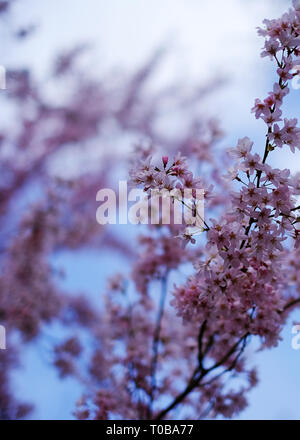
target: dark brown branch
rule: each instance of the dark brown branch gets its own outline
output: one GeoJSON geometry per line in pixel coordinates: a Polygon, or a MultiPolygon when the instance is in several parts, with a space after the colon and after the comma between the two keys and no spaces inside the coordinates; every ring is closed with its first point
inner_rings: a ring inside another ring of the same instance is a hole
{"type": "Polygon", "coordinates": [[[285,311],[290,308],[299,303],[300,303],[300,298],[293,300],[285,305],[283,309],[283,311],[285,311]]]}
{"type": "MultiPolygon", "coordinates": [[[[243,342],[243,346],[240,353],[236,359],[236,363],[238,358],[242,353],[246,345],[246,340],[249,334],[248,332],[238,340],[226,354],[223,358],[209,369],[203,369],[197,368],[194,372],[188,384],[184,390],[163,410],[155,417],[155,420],[160,420],[164,418],[167,414],[169,412],[173,409],[180,403],[196,388],[200,385],[201,381],[207,374],[220,366],[227,361],[229,357],[233,354],[241,342],[243,342]]],[[[232,365],[232,370],[234,367],[232,365]]]]}
{"type": "Polygon", "coordinates": [[[203,356],[204,354],[202,350],[203,350],[203,338],[205,330],[207,324],[207,320],[204,320],[200,328],[200,329],[198,337],[198,355],[199,367],[202,369],[203,356]]]}

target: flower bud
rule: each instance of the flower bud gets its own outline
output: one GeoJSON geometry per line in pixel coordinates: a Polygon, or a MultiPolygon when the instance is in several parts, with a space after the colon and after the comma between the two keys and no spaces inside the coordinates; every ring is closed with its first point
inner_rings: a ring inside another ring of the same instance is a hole
{"type": "Polygon", "coordinates": [[[162,160],[164,167],[165,168],[168,162],[168,156],[164,156],[163,155],[162,160]]]}

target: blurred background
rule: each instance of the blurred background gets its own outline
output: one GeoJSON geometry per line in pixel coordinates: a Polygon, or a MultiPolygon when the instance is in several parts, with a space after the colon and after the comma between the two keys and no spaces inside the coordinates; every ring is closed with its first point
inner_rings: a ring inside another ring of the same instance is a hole
{"type": "MultiPolygon", "coordinates": [[[[220,142],[224,149],[235,146],[239,137],[249,136],[260,150],[264,144],[264,126],[251,115],[250,110],[256,97],[264,98],[274,82],[274,67],[269,60],[260,58],[260,50],[263,44],[256,31],[264,18],[276,18],[288,8],[289,0],[215,0],[210,2],[199,0],[42,0],[16,0],[0,3],[8,11],[1,12],[1,44],[0,63],[7,69],[7,90],[1,90],[1,157],[3,162],[1,173],[3,244],[8,236],[15,236],[14,227],[28,203],[38,200],[43,191],[51,191],[54,177],[57,186],[60,178],[80,181],[69,199],[69,207],[63,206],[67,232],[51,256],[52,269],[65,272],[56,279],[62,290],[81,292],[97,304],[105,287],[107,277],[121,270],[128,270],[134,249],[132,244],[137,233],[135,225],[100,227],[95,220],[97,190],[104,186],[116,187],[119,180],[127,178],[129,156],[135,143],[153,141],[161,153],[179,150],[187,145],[201,129],[201,121],[216,117],[224,135],[220,142]]],[[[300,419],[300,409],[298,404],[300,352],[291,348],[292,322],[299,319],[299,311],[295,311],[283,333],[283,339],[278,348],[258,353],[252,347],[251,362],[259,367],[260,384],[249,395],[249,406],[239,417],[249,419],[300,419]]],[[[62,330],[50,323],[38,338],[21,347],[21,365],[12,374],[14,395],[37,405],[29,417],[41,419],[58,419],[73,418],[74,402],[81,396],[80,386],[71,379],[61,380],[55,370],[49,368],[47,350],[49,339],[57,337],[62,330]]],[[[273,166],[299,171],[299,164],[290,152],[273,154],[273,166]]],[[[299,91],[293,91],[286,101],[286,116],[299,117],[299,91]]]]}

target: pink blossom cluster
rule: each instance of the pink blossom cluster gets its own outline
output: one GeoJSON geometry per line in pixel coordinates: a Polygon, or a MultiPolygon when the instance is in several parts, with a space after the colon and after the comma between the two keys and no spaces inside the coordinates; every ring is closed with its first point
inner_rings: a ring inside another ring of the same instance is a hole
{"type": "MultiPolygon", "coordinates": [[[[159,226],[157,236],[152,232],[141,240],[145,250],[134,267],[133,278],[137,291],[131,303],[125,300],[127,290],[119,286],[120,298],[115,301],[112,294],[108,296],[107,309],[115,331],[113,346],[121,342],[122,355],[118,354],[116,363],[125,367],[121,382],[129,387],[125,409],[121,403],[118,407],[114,386],[109,394],[104,386],[80,403],[76,414],[81,418],[112,418],[120,416],[128,418],[153,418],[176,417],[176,410],[181,409],[185,417],[233,417],[247,406],[246,394],[257,382],[256,371],[247,367],[244,351],[253,337],[260,341],[260,349],[278,345],[282,328],[291,310],[299,305],[299,232],[297,228],[300,207],[296,201],[299,194],[299,175],[292,176],[289,170],[275,168],[267,163],[268,155],[277,148],[288,148],[294,153],[299,147],[299,130],[296,119],[282,118],[282,104],[289,91],[288,82],[293,78],[292,69],[298,62],[300,39],[300,1],[293,1],[294,8],[277,20],[265,20],[264,27],[258,31],[267,40],[261,56],[270,55],[277,65],[278,80],[266,99],[256,101],[252,112],[266,124],[266,139],[263,154],[255,151],[253,142],[247,137],[239,139],[237,146],[229,150],[229,154],[236,161],[225,177],[227,182],[235,181],[220,217],[211,218],[206,225],[207,243],[198,242],[194,249],[187,247],[181,254],[176,246],[175,232],[171,224],[164,234],[159,226]],[[183,285],[175,286],[170,306],[164,302],[168,288],[165,280],[175,268],[178,272],[186,261],[193,262],[195,271],[183,285]],[[160,281],[162,292],[156,306],[157,290],[150,289],[152,280],[160,281]],[[245,378],[244,386],[230,388],[228,379],[245,378]],[[184,371],[181,367],[183,361],[187,362],[184,371]],[[157,314],[156,325],[153,314],[155,309],[157,314]],[[153,338],[152,348],[148,341],[153,338]]],[[[142,186],[146,192],[151,189],[196,187],[200,183],[209,195],[210,189],[204,179],[197,179],[180,155],[171,160],[163,155],[162,166],[156,164],[146,154],[130,173],[133,183],[142,186]]],[[[211,196],[208,206],[214,215],[219,198],[211,196]]],[[[115,375],[111,367],[111,380],[115,375]]]]}
{"type": "Polygon", "coordinates": [[[249,138],[240,139],[236,148],[229,151],[236,160],[235,166],[226,178],[237,180],[240,184],[240,190],[231,193],[231,207],[218,221],[212,220],[207,233],[206,257],[195,264],[197,271],[190,279],[187,285],[175,289],[173,304],[183,318],[200,322],[209,319],[212,334],[219,333],[222,327],[222,337],[226,341],[231,333],[237,339],[246,334],[260,335],[267,346],[277,344],[285,317],[284,311],[289,298],[284,293],[287,287],[286,275],[283,269],[286,256],[285,242],[291,244],[290,237],[294,238],[296,248],[299,244],[297,225],[299,209],[296,198],[299,193],[299,186],[295,177],[291,176],[289,170],[274,169],[266,163],[269,153],[277,147],[288,145],[293,153],[299,146],[299,130],[296,119],[285,119],[282,129],[277,123],[281,120],[283,99],[287,95],[289,74],[294,62],[294,57],[298,55],[297,47],[300,18],[298,9],[293,9],[279,20],[265,21],[265,28],[258,32],[267,38],[266,47],[276,47],[276,52],[271,54],[279,65],[277,72],[279,81],[274,85],[273,90],[264,101],[256,100],[253,110],[258,118],[262,118],[267,126],[266,143],[263,157],[252,151],[253,145],[249,138]],[[281,62],[277,60],[281,53],[281,62]]]}
{"type": "MultiPolygon", "coordinates": [[[[102,326],[98,326],[98,338],[101,333],[101,343],[92,360],[89,370],[88,379],[90,383],[85,394],[77,403],[76,416],[80,419],[94,418],[99,420],[116,418],[135,419],[164,418],[164,403],[159,401],[161,395],[175,401],[181,394],[180,389],[183,384],[196,382],[201,370],[195,367],[195,360],[198,356],[199,345],[196,326],[187,323],[183,326],[180,318],[176,316],[172,308],[165,308],[163,318],[159,320],[155,298],[151,289],[137,296],[130,294],[126,280],[118,275],[110,283],[106,298],[106,316],[102,320],[102,326]]],[[[235,367],[239,373],[239,377],[244,379],[246,384],[227,390],[223,387],[225,382],[222,376],[218,378],[212,374],[216,367],[212,364],[207,380],[201,386],[201,392],[186,393],[184,406],[179,414],[185,418],[194,418],[196,414],[203,417],[209,412],[211,416],[222,415],[230,418],[246,406],[245,392],[257,383],[255,370],[247,370],[242,360],[235,359],[235,367]]],[[[167,286],[166,275],[161,279],[162,298],[165,298],[167,286]]],[[[230,373],[232,360],[228,358],[226,364],[227,373],[230,373]]]]}
{"type": "Polygon", "coordinates": [[[278,83],[274,84],[273,90],[264,101],[256,99],[255,104],[252,110],[255,114],[256,118],[262,118],[267,125],[268,131],[267,135],[268,149],[271,150],[277,147],[281,148],[287,144],[293,153],[296,148],[300,148],[300,130],[297,126],[297,120],[285,118],[282,124],[282,106],[283,100],[289,92],[288,83],[297,73],[292,69],[299,64],[300,24],[299,26],[300,18],[299,4],[294,0],[294,9],[291,9],[278,20],[264,20],[264,28],[259,28],[259,34],[265,37],[265,47],[262,56],[269,55],[271,59],[275,60],[277,67],[278,83]]]}
{"type": "MultiPolygon", "coordinates": [[[[79,46],[58,56],[46,79],[36,77],[33,71],[17,66],[7,67],[8,89],[0,95],[1,101],[13,115],[11,124],[0,123],[0,167],[2,178],[0,185],[1,238],[0,259],[0,324],[6,326],[10,350],[1,350],[0,418],[17,418],[25,416],[25,407],[18,403],[10,386],[10,374],[16,366],[18,357],[25,353],[25,343],[39,344],[44,337],[45,327],[53,323],[64,326],[64,331],[78,327],[100,341],[105,332],[99,333],[96,323],[102,319],[92,306],[86,292],[66,292],[61,286],[61,279],[65,273],[53,266],[53,259],[58,251],[77,252],[87,248],[104,252],[107,248],[131,259],[134,253],[131,244],[121,239],[119,235],[101,228],[95,221],[95,195],[100,188],[111,184],[109,175],[119,171],[119,167],[128,164],[118,144],[123,147],[122,138],[152,139],[156,143],[161,143],[170,151],[178,149],[187,150],[195,138],[193,129],[201,125],[198,116],[191,119],[180,138],[171,140],[170,133],[156,130],[159,108],[172,98],[172,110],[181,111],[183,101],[185,110],[194,108],[199,97],[208,92],[207,87],[197,90],[191,99],[184,93],[158,90],[155,96],[147,93],[145,85],[159,64],[163,54],[160,50],[133,73],[118,72],[116,76],[93,77],[81,68],[78,59],[87,47],[79,46]],[[107,148],[107,140],[111,129],[114,149],[107,148]],[[64,164],[63,173],[55,171],[57,165],[64,164]],[[74,168],[70,177],[65,177],[64,173],[74,168]],[[11,359],[10,354],[14,349],[15,358],[11,359]],[[49,92],[54,85],[56,94],[49,92]],[[22,341],[22,350],[16,341],[22,341]]],[[[62,378],[71,375],[81,380],[81,375],[75,365],[82,355],[69,352],[69,343],[60,343],[52,349],[52,361],[62,378]]],[[[8,26],[14,44],[21,38],[34,37],[24,28],[15,32],[10,15],[12,2],[0,2],[1,25],[8,26]]],[[[110,370],[104,367],[105,357],[96,349],[90,365],[91,373],[98,378],[110,370]]],[[[212,124],[207,131],[206,142],[213,142],[219,137],[217,124],[212,124]]]]}
{"type": "MultiPolygon", "coordinates": [[[[291,311],[300,304],[300,241],[299,216],[300,174],[292,175],[289,170],[275,168],[266,162],[276,148],[299,150],[300,137],[296,119],[283,118],[282,105],[287,94],[295,65],[299,64],[300,2],[294,0],[292,9],[277,20],[266,20],[258,33],[266,39],[262,56],[268,55],[276,63],[278,80],[264,101],[257,99],[252,110],[266,125],[265,147],[262,154],[248,137],[242,138],[226,157],[216,146],[223,134],[216,120],[192,120],[184,134],[176,140],[155,130],[158,106],[168,93],[151,98],[144,93],[144,85],[162,54],[157,54],[133,76],[116,82],[122,86],[86,78],[79,74],[78,92],[62,105],[48,101],[33,82],[31,75],[23,70],[13,72],[9,98],[21,111],[19,129],[13,133],[1,132],[1,171],[8,177],[0,187],[0,210],[8,213],[2,220],[3,251],[1,255],[0,318],[11,333],[21,335],[23,342],[33,341],[44,334],[45,324],[54,322],[64,326],[65,337],[51,345],[51,361],[61,378],[69,377],[79,382],[85,391],[76,405],[75,416],[80,419],[145,419],[234,417],[247,406],[247,394],[258,382],[256,370],[248,365],[245,353],[248,345],[255,336],[261,349],[277,345],[284,324],[291,311]],[[88,167],[67,182],[53,174],[50,164],[72,145],[86,148],[96,139],[106,152],[106,131],[113,119],[118,134],[136,134],[164,148],[165,153],[156,164],[152,147],[137,146],[130,174],[131,183],[149,193],[153,190],[205,189],[205,226],[198,240],[182,225],[151,225],[138,239],[137,251],[108,232],[101,231],[95,221],[94,193],[109,180],[108,168],[115,169],[125,162],[103,155],[98,167],[88,167]],[[52,254],[61,249],[76,251],[85,247],[103,250],[104,245],[122,251],[127,258],[135,256],[130,275],[118,274],[110,279],[99,310],[83,294],[69,295],[59,287],[57,271],[51,265],[52,254]],[[26,205],[25,213],[14,206],[17,196],[32,185],[40,191],[33,203],[26,205]],[[181,280],[187,265],[192,273],[182,285],[181,280]],[[195,245],[183,247],[180,238],[195,245]],[[224,167],[230,166],[233,159],[233,165],[223,177],[224,167]],[[13,236],[6,233],[8,226],[14,230],[13,236]]],[[[17,364],[18,345],[15,358],[9,353],[0,353],[0,418],[22,418],[30,408],[17,402],[9,386],[9,372],[17,364]]],[[[83,48],[77,48],[59,58],[54,69],[53,79],[57,81],[71,73],[76,77],[75,60],[83,48]]],[[[179,109],[190,100],[190,106],[203,94],[203,90],[193,98],[179,97],[177,104],[179,109]]]]}
{"type": "Polygon", "coordinates": [[[133,168],[130,171],[131,185],[142,185],[145,191],[152,189],[160,190],[165,189],[170,191],[177,188],[183,191],[185,189],[203,189],[204,181],[200,178],[195,178],[192,172],[188,169],[187,158],[178,153],[168,165],[170,159],[166,156],[162,156],[162,166],[158,165],[158,166],[154,164],[151,155],[145,160],[135,163],[133,168]]]}

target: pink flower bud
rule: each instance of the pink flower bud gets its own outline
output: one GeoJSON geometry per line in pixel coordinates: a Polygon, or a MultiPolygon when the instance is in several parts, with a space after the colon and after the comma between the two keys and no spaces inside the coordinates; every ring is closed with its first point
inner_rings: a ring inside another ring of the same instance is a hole
{"type": "Polygon", "coordinates": [[[165,168],[168,162],[168,156],[164,156],[163,155],[162,160],[164,166],[165,168]]]}

